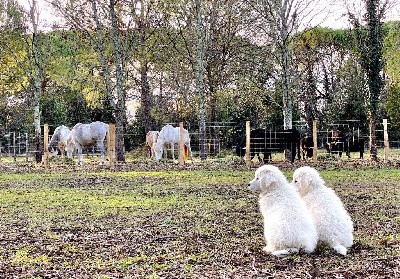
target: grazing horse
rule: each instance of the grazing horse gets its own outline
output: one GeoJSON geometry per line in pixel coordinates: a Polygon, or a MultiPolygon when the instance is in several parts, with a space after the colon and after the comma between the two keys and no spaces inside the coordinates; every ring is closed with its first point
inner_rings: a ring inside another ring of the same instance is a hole
{"type": "Polygon", "coordinates": [[[330,142],[327,142],[327,149],[328,153],[338,153],[339,157],[341,157],[344,151],[348,158],[350,158],[350,152],[359,152],[361,160],[363,158],[364,150],[364,146],[365,142],[363,138],[357,137],[359,138],[352,138],[349,136],[346,137],[343,132],[338,130],[333,130],[330,142]]]}
{"type": "Polygon", "coordinates": [[[343,132],[339,130],[334,130],[331,132],[331,136],[330,138],[326,144],[327,146],[327,150],[329,154],[332,153],[337,153],[341,158],[342,154],[342,153],[346,151],[345,146],[346,148],[346,140],[343,132]]]}
{"type": "MultiPolygon", "coordinates": [[[[49,152],[51,152],[53,156],[57,156],[57,148],[59,149],[62,155],[63,156],[64,156],[65,150],[67,147],[67,141],[70,133],[70,129],[67,127],[63,125],[61,125],[56,128],[51,138],[48,148],[49,152]]],[[[69,153],[67,148],[67,157],[70,158],[72,157],[72,153],[69,153]]]]}
{"type": "MultiPolygon", "coordinates": [[[[293,163],[295,159],[297,153],[297,158],[300,159],[300,136],[299,132],[295,129],[291,129],[275,131],[262,128],[258,128],[250,132],[250,157],[254,159],[254,157],[260,162],[267,163],[272,160],[272,153],[277,151],[279,152],[284,151],[287,159],[293,163]]],[[[236,154],[240,157],[244,157],[246,150],[246,139],[241,139],[236,146],[236,154]]]]}
{"type": "MultiPolygon", "coordinates": [[[[161,159],[163,152],[163,146],[166,144],[170,144],[171,149],[172,157],[175,161],[174,152],[174,145],[179,144],[180,138],[180,127],[174,127],[168,124],[163,127],[160,132],[157,141],[155,145],[155,158],[157,162],[161,159]]],[[[184,156],[186,158],[189,152],[192,158],[192,154],[190,144],[190,139],[188,131],[185,129],[183,129],[184,156]]]]}
{"type": "Polygon", "coordinates": [[[365,150],[364,144],[365,146],[365,140],[362,138],[351,140],[350,138],[346,143],[346,148],[345,146],[346,154],[350,159],[350,152],[359,152],[360,156],[358,157],[361,159],[363,159],[363,155],[365,150]]]}
{"type": "Polygon", "coordinates": [[[146,135],[146,145],[149,147],[150,151],[150,157],[153,158],[155,157],[155,147],[157,140],[159,136],[159,131],[149,131],[146,135]]]}
{"type": "Polygon", "coordinates": [[[305,135],[300,139],[300,147],[302,155],[302,159],[305,160],[306,160],[313,157],[313,153],[314,147],[313,138],[309,136],[305,135]]]}
{"type": "Polygon", "coordinates": [[[108,125],[100,121],[96,121],[89,124],[85,124],[79,123],[75,125],[71,131],[70,136],[68,140],[68,148],[73,150],[74,146],[77,150],[78,154],[78,164],[83,165],[82,147],[92,147],[96,145],[101,151],[101,157],[100,164],[104,164],[105,152],[104,140],[107,134],[109,129],[108,125]]]}

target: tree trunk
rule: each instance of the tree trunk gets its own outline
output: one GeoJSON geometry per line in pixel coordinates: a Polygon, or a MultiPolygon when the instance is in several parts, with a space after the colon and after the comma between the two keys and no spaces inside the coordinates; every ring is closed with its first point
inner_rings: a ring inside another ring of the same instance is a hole
{"type": "Polygon", "coordinates": [[[199,96],[199,115],[200,149],[200,156],[202,160],[207,160],[206,137],[206,98],[204,82],[204,53],[202,25],[202,20],[201,5],[200,0],[195,0],[195,5],[197,18],[196,23],[197,45],[197,69],[196,67],[197,75],[197,88],[199,96]]]}
{"type": "Polygon", "coordinates": [[[141,57],[140,61],[141,91],[141,99],[143,111],[143,116],[145,132],[146,133],[149,131],[153,130],[152,126],[152,120],[150,112],[151,104],[151,99],[150,86],[148,80],[148,64],[146,56],[147,55],[146,38],[146,28],[145,23],[144,8],[143,1],[141,1],[141,7],[139,27],[140,31],[140,47],[141,51],[140,55],[141,57]]]}
{"type": "Polygon", "coordinates": [[[380,74],[383,66],[382,57],[382,24],[380,21],[379,1],[375,0],[366,0],[367,14],[367,48],[368,52],[366,57],[367,61],[365,64],[368,78],[368,83],[370,95],[369,115],[370,129],[370,155],[372,160],[377,161],[376,132],[376,126],[378,114],[378,105],[379,99],[383,85],[382,78],[380,74]]]}
{"type": "Polygon", "coordinates": [[[121,162],[125,162],[125,155],[124,134],[126,122],[126,95],[124,77],[123,65],[122,56],[122,52],[119,34],[118,24],[117,17],[115,11],[114,0],[110,0],[110,12],[112,28],[112,39],[114,46],[113,50],[116,63],[116,79],[117,101],[116,109],[115,113],[116,125],[116,153],[117,161],[121,162]]]}
{"type": "Polygon", "coordinates": [[[282,85],[283,105],[284,127],[284,129],[291,129],[292,127],[292,113],[293,107],[291,87],[290,67],[289,54],[289,47],[285,44],[282,49],[282,85]]]}
{"type": "Polygon", "coordinates": [[[378,160],[377,155],[376,135],[376,117],[371,114],[370,117],[369,121],[370,121],[369,125],[370,141],[370,154],[371,158],[373,161],[377,161],[378,160]]]}
{"type": "Polygon", "coordinates": [[[281,50],[281,57],[282,75],[281,80],[282,84],[283,104],[284,130],[292,128],[292,115],[293,105],[292,100],[290,68],[291,63],[290,58],[289,42],[288,38],[289,34],[288,27],[288,18],[289,14],[287,14],[288,5],[287,1],[283,1],[280,10],[280,37],[282,41],[281,50]]]}
{"type": "Polygon", "coordinates": [[[36,149],[35,156],[36,163],[40,163],[42,161],[43,147],[43,141],[41,133],[41,119],[40,102],[40,98],[42,90],[42,74],[40,66],[40,58],[39,39],[38,26],[37,9],[37,5],[36,0],[32,0],[32,4],[30,8],[30,12],[31,20],[33,28],[32,41],[32,48],[34,67],[34,84],[33,88],[34,92],[33,100],[34,108],[34,117],[35,139],[35,145],[36,149]]]}
{"type": "Polygon", "coordinates": [[[313,123],[317,116],[317,98],[316,93],[317,89],[313,71],[314,66],[314,62],[312,58],[312,52],[306,52],[305,64],[306,68],[306,76],[304,82],[305,91],[304,92],[305,95],[301,97],[304,101],[304,118],[307,124],[307,136],[312,136],[312,131],[313,123]]]}
{"type": "Polygon", "coordinates": [[[97,38],[96,42],[103,73],[103,79],[105,84],[106,90],[106,108],[110,108],[114,113],[115,109],[115,104],[113,100],[111,81],[110,75],[111,76],[109,67],[106,59],[104,47],[104,43],[102,37],[102,27],[99,20],[98,16],[97,5],[97,0],[91,0],[94,19],[96,27],[96,34],[97,38]]]}
{"type": "Polygon", "coordinates": [[[40,117],[40,111],[39,104],[36,104],[34,108],[34,117],[35,137],[35,159],[36,163],[40,163],[42,161],[43,151],[43,141],[41,132],[40,117]]]}
{"type": "Polygon", "coordinates": [[[151,104],[151,99],[150,88],[148,80],[148,70],[147,61],[142,61],[142,63],[140,67],[141,81],[141,98],[143,111],[143,115],[145,132],[146,133],[149,131],[153,130],[152,120],[150,112],[151,104]]]}

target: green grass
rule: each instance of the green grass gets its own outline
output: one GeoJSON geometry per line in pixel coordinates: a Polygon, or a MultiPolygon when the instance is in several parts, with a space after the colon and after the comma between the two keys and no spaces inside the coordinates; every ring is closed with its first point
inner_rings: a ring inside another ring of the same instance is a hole
{"type": "MultiPolygon", "coordinates": [[[[249,192],[246,183],[254,177],[254,170],[247,170],[242,167],[228,167],[218,160],[204,165],[177,169],[169,164],[145,165],[141,168],[133,166],[125,171],[103,168],[89,167],[63,171],[58,168],[49,170],[31,169],[29,174],[19,170],[0,173],[0,246],[0,270],[6,274],[5,278],[41,278],[48,276],[104,278],[220,278],[224,277],[251,278],[256,275],[263,278],[274,274],[281,278],[285,276],[303,278],[310,272],[310,266],[315,266],[325,278],[339,276],[350,277],[381,278],[394,275],[389,265],[398,255],[400,221],[398,217],[399,203],[399,190],[398,185],[400,170],[394,168],[363,166],[341,169],[336,164],[320,166],[321,174],[328,186],[334,188],[343,201],[355,223],[355,244],[347,258],[336,256],[328,247],[319,247],[313,255],[298,255],[282,261],[260,251],[264,245],[262,219],[258,209],[258,197],[249,192]]],[[[286,165],[281,167],[289,180],[295,167],[286,165]]]]}

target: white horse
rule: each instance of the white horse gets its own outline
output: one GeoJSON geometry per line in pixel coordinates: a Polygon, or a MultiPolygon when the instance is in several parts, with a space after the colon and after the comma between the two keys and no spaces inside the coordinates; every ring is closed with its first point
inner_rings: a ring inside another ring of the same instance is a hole
{"type": "Polygon", "coordinates": [[[153,158],[155,157],[155,147],[157,140],[159,136],[159,131],[149,131],[146,135],[146,143],[149,147],[150,149],[150,157],[153,158]]]}
{"type": "MultiPolygon", "coordinates": [[[[180,127],[174,127],[168,124],[163,127],[160,132],[159,135],[158,139],[155,145],[155,158],[157,162],[161,159],[163,152],[163,148],[164,144],[170,144],[171,149],[172,157],[175,161],[174,152],[174,146],[175,144],[179,144],[180,138],[180,127]]],[[[190,144],[190,139],[188,131],[185,129],[183,129],[183,140],[185,152],[184,156],[185,154],[186,158],[189,152],[192,158],[192,154],[190,144]]]]}
{"type": "Polygon", "coordinates": [[[63,125],[61,125],[56,128],[51,138],[48,148],[54,157],[55,156],[57,155],[57,147],[61,152],[62,156],[64,156],[65,150],[67,147],[67,157],[70,158],[72,157],[72,152],[71,155],[68,151],[67,144],[67,140],[69,136],[70,132],[69,128],[63,125]]]}
{"type": "Polygon", "coordinates": [[[75,125],[71,131],[68,141],[67,148],[73,150],[75,146],[78,153],[78,164],[83,165],[82,147],[92,147],[96,145],[101,151],[101,157],[100,164],[104,163],[105,154],[106,152],[104,144],[104,140],[107,134],[109,129],[108,125],[100,121],[96,121],[89,124],[85,124],[79,123],[75,125]]]}

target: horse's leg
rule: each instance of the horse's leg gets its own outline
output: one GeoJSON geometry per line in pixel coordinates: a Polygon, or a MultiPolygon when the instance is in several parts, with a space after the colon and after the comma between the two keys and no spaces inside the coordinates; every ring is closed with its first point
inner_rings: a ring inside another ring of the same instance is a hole
{"type": "Polygon", "coordinates": [[[300,144],[300,141],[297,141],[296,145],[297,153],[297,157],[300,162],[301,159],[300,144]]]}
{"type": "Polygon", "coordinates": [[[291,162],[293,165],[296,155],[296,147],[295,146],[293,147],[292,145],[291,153],[291,157],[290,160],[291,158],[291,162]]]}
{"type": "Polygon", "coordinates": [[[148,150],[147,154],[151,153],[150,154],[150,156],[147,155],[148,157],[153,158],[154,156],[154,147],[152,146],[148,146],[147,152],[148,150]]]}
{"type": "MultiPolygon", "coordinates": [[[[157,145],[157,141],[154,141],[150,149],[151,149],[150,153],[151,151],[151,158],[156,158],[156,151],[157,145]]],[[[162,158],[162,153],[161,156],[162,158]]]]}
{"type": "MultiPolygon", "coordinates": [[[[101,150],[101,154],[100,165],[103,165],[104,164],[105,156],[105,147],[103,142],[99,142],[97,145],[100,150],[101,150]]],[[[93,149],[94,151],[94,146],[93,149]]]]}
{"type": "Polygon", "coordinates": [[[67,148],[67,157],[68,159],[72,159],[73,152],[73,148],[67,148]]]}
{"type": "Polygon", "coordinates": [[[174,144],[172,141],[170,145],[171,145],[171,151],[173,160],[175,160],[174,151],[174,144]]]}
{"type": "Polygon", "coordinates": [[[168,158],[167,153],[168,155],[168,149],[166,144],[164,143],[162,146],[162,153],[161,155],[165,158],[163,159],[167,159],[168,158]]]}
{"type": "Polygon", "coordinates": [[[82,147],[81,145],[77,143],[76,146],[76,148],[78,153],[77,158],[78,156],[78,162],[76,162],[80,165],[83,165],[83,160],[82,147]]]}

